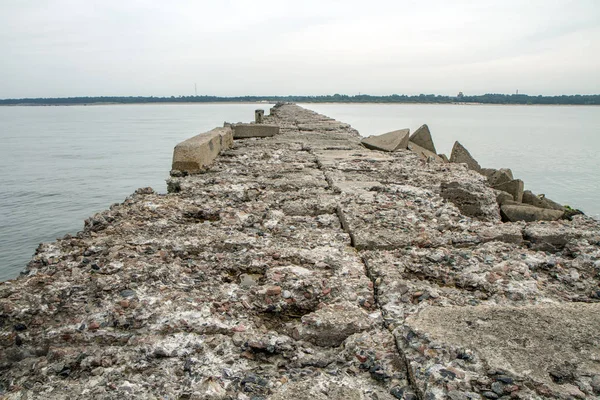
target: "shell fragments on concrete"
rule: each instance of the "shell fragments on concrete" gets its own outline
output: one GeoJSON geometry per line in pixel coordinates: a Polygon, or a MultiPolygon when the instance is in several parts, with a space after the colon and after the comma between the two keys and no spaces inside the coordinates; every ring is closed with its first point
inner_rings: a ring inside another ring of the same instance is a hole
{"type": "Polygon", "coordinates": [[[262,121],[280,127],[280,135],[236,141],[204,173],[170,178],[170,194],[157,194],[151,188],[140,189],[123,202],[89,218],[80,234],[40,245],[22,277],[0,284],[0,396],[9,399],[33,398],[48,399],[80,398],[265,399],[596,399],[600,394],[599,307],[600,295],[600,228],[598,222],[580,214],[569,221],[501,223],[494,192],[482,176],[459,164],[431,163],[408,150],[385,153],[366,150],[352,127],[294,105],[278,105],[262,121]],[[471,217],[441,195],[444,186],[456,197],[466,190],[478,193],[481,203],[471,217]]]}

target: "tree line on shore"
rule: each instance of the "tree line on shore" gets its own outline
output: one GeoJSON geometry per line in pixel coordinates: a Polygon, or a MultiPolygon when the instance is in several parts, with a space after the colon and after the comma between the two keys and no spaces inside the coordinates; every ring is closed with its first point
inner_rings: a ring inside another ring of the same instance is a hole
{"type": "Polygon", "coordinates": [[[357,95],[345,95],[339,94],[315,96],[247,96],[224,97],[203,95],[199,96],[172,96],[168,97],[118,96],[47,98],[0,99],[0,105],[71,105],[104,104],[108,103],[115,104],[170,103],[239,102],[267,102],[271,103],[280,102],[311,103],[458,103],[505,104],[515,104],[530,105],[534,104],[553,105],[600,105],[600,95],[583,95],[531,96],[524,94],[487,94],[470,96],[461,93],[457,96],[447,96],[430,94],[410,95],[400,95],[396,94],[383,96],[375,96],[363,94],[357,95]]]}

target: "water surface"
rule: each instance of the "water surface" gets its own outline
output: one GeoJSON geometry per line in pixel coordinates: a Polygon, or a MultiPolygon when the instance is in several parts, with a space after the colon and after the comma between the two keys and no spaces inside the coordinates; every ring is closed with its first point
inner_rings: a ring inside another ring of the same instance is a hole
{"type": "Polygon", "coordinates": [[[94,213],[108,208],[112,203],[121,202],[137,188],[149,186],[164,193],[172,159],[172,149],[177,143],[194,135],[221,125],[225,122],[253,121],[255,108],[264,108],[267,114],[271,104],[154,104],[147,105],[62,106],[34,107],[0,107],[0,176],[2,184],[0,191],[0,281],[14,277],[23,270],[39,243],[51,241],[68,233],[73,234],[82,229],[84,220],[94,213]]]}

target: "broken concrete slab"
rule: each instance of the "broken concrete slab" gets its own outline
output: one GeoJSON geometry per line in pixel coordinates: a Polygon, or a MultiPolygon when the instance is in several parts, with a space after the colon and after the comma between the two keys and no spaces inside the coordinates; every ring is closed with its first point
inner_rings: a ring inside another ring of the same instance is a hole
{"type": "Polygon", "coordinates": [[[425,124],[420,127],[410,136],[409,141],[435,154],[437,154],[431,135],[430,131],[427,125],[425,124]]]}
{"type": "Polygon", "coordinates": [[[192,173],[200,171],[204,169],[212,163],[219,154],[220,151],[231,147],[233,142],[232,130],[228,127],[216,128],[208,132],[197,135],[178,144],[174,149],[172,165],[172,169],[192,173]]]}
{"type": "Polygon", "coordinates": [[[564,211],[540,208],[529,205],[513,205],[505,204],[500,207],[502,217],[504,221],[512,222],[521,221],[529,222],[538,221],[554,221],[563,217],[564,211]]]}
{"type": "Polygon", "coordinates": [[[401,129],[380,135],[372,136],[362,139],[361,143],[366,147],[373,150],[376,150],[392,152],[402,149],[406,149],[409,141],[409,129],[401,129]]]}
{"type": "Polygon", "coordinates": [[[445,153],[444,155],[442,152],[442,154],[438,154],[438,156],[442,159],[444,163],[448,163],[450,162],[448,157],[447,157],[445,153]]]}
{"type": "Polygon", "coordinates": [[[233,139],[239,139],[257,137],[271,137],[279,133],[279,126],[275,125],[263,124],[236,124],[232,125],[233,131],[233,139]]]}
{"type": "Polygon", "coordinates": [[[535,207],[551,209],[564,211],[564,207],[561,205],[547,198],[543,195],[536,195],[527,189],[523,194],[522,202],[525,204],[529,204],[535,206],[535,207]]]}
{"type": "Polygon", "coordinates": [[[468,168],[475,171],[479,172],[481,171],[481,167],[478,162],[474,159],[466,148],[457,141],[456,141],[453,146],[450,158],[450,162],[457,163],[462,163],[467,164],[468,168]]]}
{"type": "Polygon", "coordinates": [[[447,183],[443,182],[440,186],[440,194],[442,198],[455,204],[463,214],[472,217],[483,220],[494,221],[498,219],[498,211],[495,193],[483,185],[479,187],[455,181],[447,183]]]}
{"type": "Polygon", "coordinates": [[[519,179],[513,179],[513,180],[496,185],[492,186],[495,189],[507,192],[513,196],[514,201],[518,202],[522,202],[524,185],[523,181],[519,179]]]}
{"type": "Polygon", "coordinates": [[[487,306],[471,307],[430,307],[406,319],[407,332],[411,332],[400,341],[419,387],[424,389],[425,398],[443,398],[427,396],[435,376],[441,377],[440,387],[448,396],[457,385],[462,385],[460,392],[472,391],[479,394],[476,398],[498,398],[503,395],[512,394],[511,398],[573,398],[589,398],[577,387],[600,373],[600,348],[598,344],[598,327],[600,323],[600,304],[577,303],[510,307],[487,306]],[[464,380],[464,365],[468,365],[469,378],[464,380]],[[457,356],[467,362],[457,364],[453,358],[457,356]],[[559,372],[566,369],[565,374],[559,372]]]}
{"type": "Polygon", "coordinates": [[[513,175],[511,170],[507,168],[503,168],[498,170],[494,170],[491,174],[488,175],[488,183],[492,186],[500,185],[500,184],[508,182],[514,179],[513,175]]]}

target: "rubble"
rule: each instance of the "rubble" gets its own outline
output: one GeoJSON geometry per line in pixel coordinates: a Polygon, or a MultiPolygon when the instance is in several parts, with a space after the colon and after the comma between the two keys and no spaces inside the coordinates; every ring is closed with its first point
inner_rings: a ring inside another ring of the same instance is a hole
{"type": "Polygon", "coordinates": [[[206,169],[192,175],[173,170],[168,194],[158,194],[149,188],[139,189],[124,201],[86,219],[83,231],[40,246],[20,278],[0,283],[0,397],[8,399],[126,398],[231,399],[539,399],[598,398],[600,383],[598,324],[600,296],[600,222],[584,215],[573,215],[571,220],[501,223],[495,192],[481,175],[461,164],[430,162],[408,149],[387,153],[365,150],[356,131],[347,125],[292,104],[278,104],[262,121],[279,127],[279,135],[233,141],[206,169]]]}

